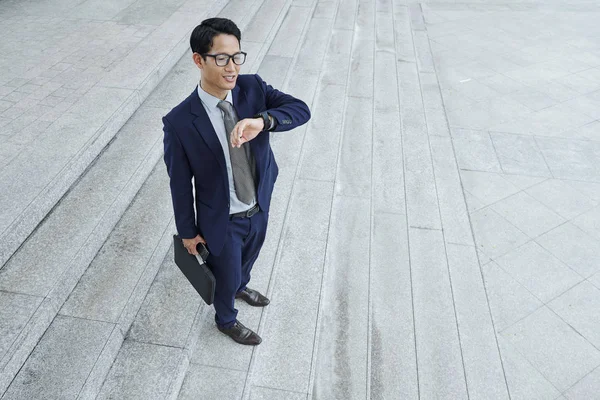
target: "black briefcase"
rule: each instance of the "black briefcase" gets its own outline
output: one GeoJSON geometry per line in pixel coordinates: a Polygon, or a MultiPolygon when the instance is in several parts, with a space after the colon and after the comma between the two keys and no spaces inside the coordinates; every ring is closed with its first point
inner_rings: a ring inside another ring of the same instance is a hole
{"type": "Polygon", "coordinates": [[[197,249],[200,255],[196,256],[190,254],[184,246],[182,240],[178,235],[174,235],[174,259],[176,264],[205,302],[209,305],[213,304],[216,281],[214,276],[205,261],[210,253],[202,243],[197,244],[197,249]]]}

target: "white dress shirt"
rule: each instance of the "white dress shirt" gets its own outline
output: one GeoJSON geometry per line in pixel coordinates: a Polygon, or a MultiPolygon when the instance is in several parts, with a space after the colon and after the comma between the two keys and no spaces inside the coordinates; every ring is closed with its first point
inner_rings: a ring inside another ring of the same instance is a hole
{"type": "MultiPolygon", "coordinates": [[[[225,158],[229,185],[230,197],[230,214],[246,211],[253,207],[256,203],[256,198],[253,199],[249,205],[244,203],[238,199],[235,190],[229,150],[230,145],[229,136],[230,132],[226,132],[223,116],[223,111],[217,106],[221,99],[215,97],[203,90],[199,83],[198,88],[198,94],[203,105],[207,113],[222,147],[225,158]]],[[[233,105],[233,100],[231,92],[229,90],[225,100],[229,102],[233,105]]]]}

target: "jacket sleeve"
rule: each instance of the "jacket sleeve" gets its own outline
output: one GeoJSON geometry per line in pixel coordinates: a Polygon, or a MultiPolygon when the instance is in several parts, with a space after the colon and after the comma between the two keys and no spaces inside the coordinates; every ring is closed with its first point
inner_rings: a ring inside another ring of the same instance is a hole
{"type": "Polygon", "coordinates": [[[311,115],[309,108],[303,101],[282,92],[265,83],[257,73],[255,76],[265,96],[267,109],[268,113],[276,120],[276,125],[273,131],[288,131],[304,124],[310,119],[311,115]]]}
{"type": "Polygon", "coordinates": [[[164,160],[170,180],[170,186],[175,219],[177,230],[181,238],[187,239],[196,237],[198,233],[196,225],[193,201],[192,183],[191,182],[193,176],[189,162],[178,136],[166,117],[163,117],[164,145],[164,160]]]}

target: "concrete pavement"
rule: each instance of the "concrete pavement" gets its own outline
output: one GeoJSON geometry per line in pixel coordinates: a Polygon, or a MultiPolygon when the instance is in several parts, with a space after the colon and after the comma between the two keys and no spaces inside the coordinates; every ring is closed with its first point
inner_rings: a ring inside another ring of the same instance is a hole
{"type": "MultiPolygon", "coordinates": [[[[592,2],[414,3],[395,0],[267,1],[217,3],[223,15],[242,19],[244,47],[253,56],[244,68],[311,104],[313,120],[292,132],[272,134],[273,148],[280,167],[267,240],[253,274],[252,286],[270,295],[272,303],[263,310],[240,305],[240,320],[263,335],[264,342],[256,348],[240,347],[214,329],[211,309],[202,304],[173,264],[169,241],[173,228],[164,168],[160,159],[160,116],[192,90],[198,76],[187,54],[175,64],[100,155],[26,241],[24,236],[0,271],[1,331],[3,398],[412,399],[595,399],[600,391],[600,187],[600,51],[600,7],[592,2]],[[135,241],[144,229],[151,240],[135,241]]],[[[143,14],[134,2],[130,14],[170,29],[158,6],[143,14]]],[[[30,18],[13,2],[3,2],[0,8],[5,30],[13,18],[30,18]]],[[[26,144],[8,157],[1,173],[10,178],[19,158],[33,156],[26,144]]],[[[34,83],[10,80],[21,85],[2,96],[0,104],[17,103],[9,96],[34,83]]],[[[109,20],[134,24],[121,11],[111,8],[109,20]]],[[[74,18],[83,18],[86,2],[70,8],[74,18]]],[[[0,129],[4,134],[20,123],[18,115],[0,129]]],[[[200,2],[188,1],[184,7],[199,7],[200,2]]],[[[1,71],[17,73],[4,62],[1,71]]],[[[101,80],[88,90],[102,90],[101,80]]],[[[26,173],[19,185],[29,187],[26,173]]]]}

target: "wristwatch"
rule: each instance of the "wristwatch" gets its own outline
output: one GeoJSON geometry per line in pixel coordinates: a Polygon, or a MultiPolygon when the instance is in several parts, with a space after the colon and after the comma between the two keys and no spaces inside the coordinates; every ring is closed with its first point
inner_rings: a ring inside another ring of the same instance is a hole
{"type": "Polygon", "coordinates": [[[264,111],[253,116],[253,118],[262,118],[264,125],[264,131],[268,131],[273,128],[271,127],[272,123],[271,118],[273,118],[269,116],[268,112],[264,111]]]}

